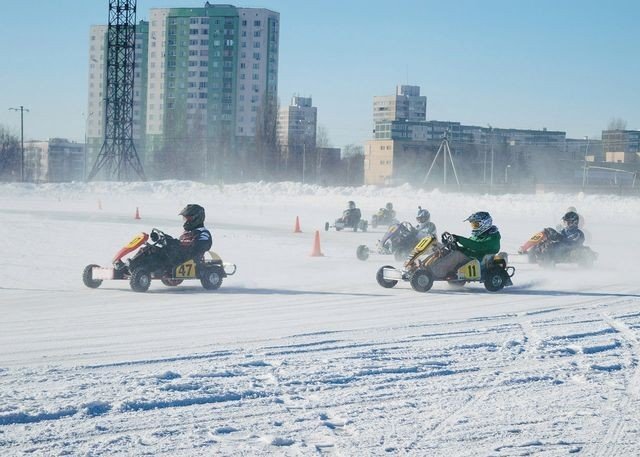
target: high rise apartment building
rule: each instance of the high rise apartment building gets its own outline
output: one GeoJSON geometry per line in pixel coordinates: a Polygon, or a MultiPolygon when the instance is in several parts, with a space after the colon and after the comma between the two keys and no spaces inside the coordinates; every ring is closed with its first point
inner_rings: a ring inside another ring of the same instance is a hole
{"type": "MultiPolygon", "coordinates": [[[[197,163],[203,177],[208,176],[221,160],[234,160],[237,155],[250,156],[251,147],[255,147],[256,127],[267,103],[277,98],[278,51],[279,43],[279,13],[259,8],[240,8],[225,4],[211,4],[207,2],[203,8],[151,8],[148,23],[141,22],[137,29],[134,113],[134,137],[139,136],[141,146],[146,153],[138,152],[148,170],[149,163],[160,157],[178,160],[188,156],[187,160],[197,163]]],[[[89,119],[87,133],[89,137],[102,137],[104,104],[101,98],[104,91],[104,70],[106,66],[106,26],[94,26],[92,30],[92,47],[94,41],[101,43],[102,48],[92,48],[90,55],[90,81],[101,82],[100,90],[90,88],[89,113],[99,112],[102,119],[89,119]]]]}
{"type": "Polygon", "coordinates": [[[317,108],[312,105],[312,97],[305,97],[293,96],[290,105],[280,109],[279,114],[277,132],[280,145],[284,146],[290,149],[300,149],[304,146],[309,150],[316,147],[317,113],[317,108]]]}
{"type": "Polygon", "coordinates": [[[396,94],[387,96],[374,96],[373,107],[373,119],[374,123],[386,121],[426,121],[427,100],[426,96],[420,96],[420,86],[398,85],[396,88],[396,94]]]}

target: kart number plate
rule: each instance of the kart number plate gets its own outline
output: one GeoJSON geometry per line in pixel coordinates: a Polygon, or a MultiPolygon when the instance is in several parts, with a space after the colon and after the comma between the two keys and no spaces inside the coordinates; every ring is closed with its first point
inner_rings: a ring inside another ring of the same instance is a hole
{"type": "Polygon", "coordinates": [[[176,267],[175,271],[174,278],[179,279],[183,279],[196,278],[196,263],[192,260],[188,260],[190,261],[185,262],[177,267],[176,267]]]}
{"type": "Polygon", "coordinates": [[[112,268],[100,267],[93,267],[92,272],[92,279],[97,280],[109,280],[114,279],[114,269],[112,268]]]}

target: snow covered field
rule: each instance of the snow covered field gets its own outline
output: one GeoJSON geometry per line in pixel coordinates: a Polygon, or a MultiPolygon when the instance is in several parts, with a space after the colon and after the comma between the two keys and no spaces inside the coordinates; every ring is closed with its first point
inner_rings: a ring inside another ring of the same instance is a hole
{"type": "Polygon", "coordinates": [[[640,223],[640,200],[608,196],[556,195],[470,196],[401,188],[326,188],[293,184],[249,184],[220,187],[175,181],[126,184],[0,185],[0,455],[337,455],[495,456],[538,455],[640,456],[640,298],[638,230],[640,223]],[[355,200],[366,218],[390,200],[401,218],[413,222],[418,204],[428,208],[439,230],[468,235],[469,226],[461,221],[474,211],[489,210],[502,233],[502,249],[512,254],[536,230],[557,224],[567,206],[574,205],[585,218],[590,246],[601,255],[594,269],[585,272],[568,265],[545,271],[513,255],[514,286],[492,295],[476,282],[459,291],[437,282],[428,294],[415,293],[406,283],[389,290],[377,286],[374,273],[382,265],[396,262],[380,255],[362,263],[354,256],[357,244],[374,245],[384,229],[363,233],[322,231],[323,224],[338,217],[348,200],[355,200]],[[132,292],[126,282],[106,282],[95,291],[82,285],[81,272],[88,263],[106,264],[138,232],[156,227],[176,235],[181,231],[180,209],[187,203],[199,203],[207,208],[207,225],[214,233],[214,250],[239,268],[217,291],[207,292],[195,281],[170,289],[155,281],[146,294],[132,292]],[[323,257],[309,257],[316,229],[320,229],[323,257]],[[303,234],[291,233],[299,215],[303,234]],[[133,219],[137,206],[142,219],[133,219]]]}

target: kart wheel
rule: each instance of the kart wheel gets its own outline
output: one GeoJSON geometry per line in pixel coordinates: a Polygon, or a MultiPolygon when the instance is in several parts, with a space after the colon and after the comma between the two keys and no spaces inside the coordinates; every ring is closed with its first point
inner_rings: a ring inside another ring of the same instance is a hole
{"type": "Polygon", "coordinates": [[[365,245],[359,245],[357,248],[356,254],[358,259],[362,261],[366,261],[369,257],[369,252],[370,254],[369,248],[365,245]]]}
{"type": "Polygon", "coordinates": [[[376,279],[379,285],[384,288],[392,288],[399,282],[396,280],[388,280],[384,278],[384,269],[387,268],[394,268],[391,266],[387,265],[382,267],[378,270],[376,275],[376,279]]]}
{"type": "Polygon", "coordinates": [[[184,281],[181,279],[161,279],[162,284],[169,287],[174,287],[179,285],[184,281]]]}
{"type": "Polygon", "coordinates": [[[433,282],[433,278],[431,274],[427,270],[421,269],[416,270],[411,278],[410,284],[413,289],[418,292],[426,292],[432,288],[433,282]]]}
{"type": "Polygon", "coordinates": [[[325,225],[325,231],[328,231],[330,227],[330,226],[329,222],[326,222],[325,225]]]}
{"type": "Polygon", "coordinates": [[[151,281],[151,276],[149,272],[144,268],[141,267],[134,270],[131,275],[130,280],[130,286],[133,291],[138,292],[145,292],[149,289],[151,281]]]}
{"type": "Polygon", "coordinates": [[[484,284],[486,289],[491,292],[495,292],[500,290],[504,288],[508,281],[508,277],[506,271],[499,269],[493,269],[488,271],[485,279],[484,284]]]}
{"type": "Polygon", "coordinates": [[[203,271],[202,270],[201,283],[204,289],[210,290],[214,290],[218,289],[221,285],[223,280],[223,275],[218,268],[211,268],[203,271]]]}
{"type": "Polygon", "coordinates": [[[102,284],[103,280],[94,280],[92,277],[92,273],[93,267],[98,267],[99,265],[91,264],[86,266],[83,272],[83,282],[87,287],[92,288],[98,288],[102,284]]]}

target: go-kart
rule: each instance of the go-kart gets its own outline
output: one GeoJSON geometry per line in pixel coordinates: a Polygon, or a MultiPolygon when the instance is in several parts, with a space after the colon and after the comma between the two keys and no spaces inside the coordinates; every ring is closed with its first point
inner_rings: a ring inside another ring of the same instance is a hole
{"type": "Polygon", "coordinates": [[[400,261],[406,258],[416,243],[416,239],[417,229],[412,226],[408,221],[391,225],[383,236],[378,242],[375,248],[372,249],[365,245],[358,245],[356,252],[357,258],[364,261],[368,259],[372,251],[381,255],[394,255],[395,260],[400,261]]]}
{"type": "Polygon", "coordinates": [[[98,288],[104,280],[128,280],[132,290],[138,292],[146,292],[149,288],[152,279],[160,279],[163,284],[170,287],[177,286],[185,280],[199,279],[203,287],[208,290],[214,290],[220,287],[224,278],[236,273],[236,264],[224,263],[220,257],[212,251],[207,251],[210,258],[190,259],[183,261],[175,262],[179,251],[179,241],[159,230],[154,228],[149,235],[143,232],[132,239],[130,243],[118,251],[112,261],[112,267],[101,267],[95,264],[87,265],[83,272],[83,283],[90,288],[98,288]],[[133,257],[122,260],[126,255],[137,250],[133,257]]]}
{"type": "Polygon", "coordinates": [[[363,232],[366,232],[368,227],[368,221],[361,218],[361,213],[359,209],[354,209],[352,214],[345,214],[348,212],[346,210],[341,218],[336,219],[334,225],[332,225],[328,222],[325,223],[325,231],[327,231],[331,228],[335,228],[336,231],[340,231],[344,229],[352,229],[355,233],[358,229],[363,232]]]}
{"type": "Polygon", "coordinates": [[[475,258],[458,267],[456,272],[443,277],[436,277],[430,268],[435,262],[457,248],[457,244],[454,237],[446,231],[442,236],[442,244],[438,243],[435,237],[429,236],[422,239],[415,247],[406,261],[402,270],[386,265],[377,270],[376,278],[379,285],[385,288],[392,288],[400,281],[407,281],[415,291],[426,292],[431,289],[434,281],[445,281],[454,286],[462,286],[468,282],[482,282],[487,290],[493,292],[498,291],[513,284],[511,279],[515,272],[515,268],[507,265],[507,254],[503,252],[485,256],[481,262],[475,258]]]}
{"type": "Polygon", "coordinates": [[[371,225],[374,229],[379,225],[388,225],[397,224],[398,220],[395,217],[395,211],[391,211],[386,208],[380,208],[378,212],[371,217],[371,225]]]}
{"type": "Polygon", "coordinates": [[[530,263],[536,263],[543,267],[553,267],[559,263],[576,264],[581,267],[586,268],[592,267],[599,255],[589,247],[582,245],[573,247],[560,243],[561,237],[560,233],[556,230],[548,227],[532,235],[519,249],[517,254],[526,255],[530,263]]]}

